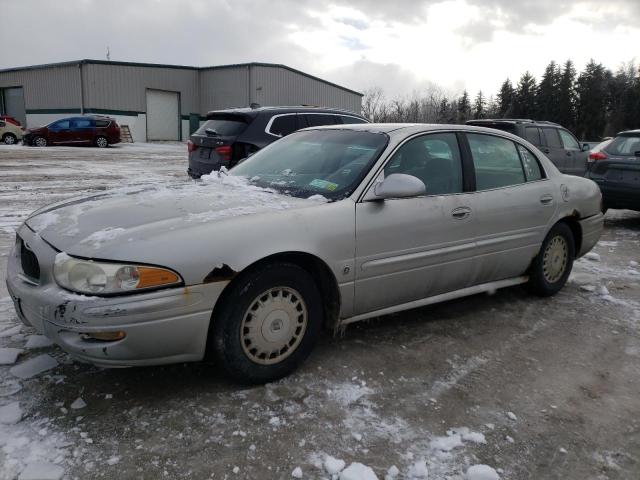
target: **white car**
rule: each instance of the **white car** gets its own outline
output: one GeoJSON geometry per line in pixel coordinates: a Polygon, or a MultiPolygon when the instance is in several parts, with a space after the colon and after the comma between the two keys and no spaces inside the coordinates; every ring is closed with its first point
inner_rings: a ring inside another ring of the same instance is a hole
{"type": "Polygon", "coordinates": [[[4,120],[0,120],[0,138],[2,142],[8,145],[13,145],[22,140],[24,134],[24,130],[22,128],[4,120]]]}

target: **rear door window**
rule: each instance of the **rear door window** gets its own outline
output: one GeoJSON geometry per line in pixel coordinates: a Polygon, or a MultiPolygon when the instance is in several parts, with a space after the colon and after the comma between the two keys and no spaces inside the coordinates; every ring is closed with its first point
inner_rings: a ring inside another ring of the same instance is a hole
{"type": "Polygon", "coordinates": [[[544,178],[541,167],[535,155],[522,145],[517,146],[519,152],[527,181],[535,181],[544,178]]]}
{"type": "Polygon", "coordinates": [[[213,116],[206,121],[195,133],[199,135],[220,136],[236,136],[243,132],[247,125],[243,117],[228,115],[226,116],[213,116]]]}
{"type": "Polygon", "coordinates": [[[525,130],[525,137],[527,141],[528,141],[534,145],[538,146],[542,145],[539,129],[536,127],[526,127],[525,130]]]}
{"type": "Polygon", "coordinates": [[[92,123],[90,119],[74,119],[72,123],[72,128],[81,129],[92,128],[92,123]]]}
{"type": "Polygon", "coordinates": [[[329,114],[305,114],[302,116],[306,117],[307,124],[309,127],[318,126],[328,125],[332,125],[336,124],[336,116],[329,114]]]}
{"type": "Polygon", "coordinates": [[[579,144],[572,134],[565,130],[560,129],[558,131],[565,149],[570,150],[580,150],[579,144]]]}
{"type": "Polygon", "coordinates": [[[286,114],[273,117],[272,122],[267,132],[278,136],[285,136],[299,129],[298,128],[297,114],[286,114]]]}
{"type": "Polygon", "coordinates": [[[494,136],[482,134],[468,133],[467,135],[474,165],[476,180],[476,189],[479,191],[505,187],[525,183],[525,176],[520,158],[515,143],[510,140],[494,136]]]}
{"type": "Polygon", "coordinates": [[[563,149],[564,147],[561,141],[560,137],[558,133],[558,129],[554,128],[541,128],[542,131],[546,140],[546,143],[549,148],[556,148],[563,149]]]}
{"type": "Polygon", "coordinates": [[[110,121],[104,120],[96,120],[95,123],[96,127],[101,128],[107,127],[109,125],[110,121]]]}

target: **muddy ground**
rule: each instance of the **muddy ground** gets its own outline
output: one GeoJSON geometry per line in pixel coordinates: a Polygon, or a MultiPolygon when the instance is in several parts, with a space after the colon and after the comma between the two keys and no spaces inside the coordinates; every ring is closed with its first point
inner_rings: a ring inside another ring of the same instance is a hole
{"type": "MultiPolygon", "coordinates": [[[[609,211],[604,234],[595,251],[601,258],[579,259],[567,287],[553,298],[542,299],[530,296],[522,286],[384,317],[348,327],[339,338],[324,337],[308,361],[295,375],[275,384],[248,389],[225,381],[214,365],[192,364],[133,369],[102,369],[75,362],[56,346],[24,350],[17,363],[44,354],[54,357],[60,365],[29,380],[13,378],[7,366],[0,366],[0,406],[18,401],[24,417],[17,425],[0,425],[0,478],[16,478],[29,463],[42,461],[62,467],[66,479],[289,478],[297,466],[306,478],[330,478],[322,466],[327,455],[370,466],[381,480],[393,464],[401,471],[397,478],[413,478],[416,463],[425,460],[431,479],[462,478],[470,465],[487,464],[498,470],[502,479],[640,479],[640,266],[640,212],[609,211]],[[79,397],[87,404],[78,410],[70,406],[79,397]],[[459,426],[483,435],[464,435],[459,426]]],[[[0,147],[0,330],[5,331],[18,323],[4,284],[6,257],[14,241],[14,229],[30,211],[55,200],[116,186],[186,180],[186,146],[173,144],[123,146],[109,149],[0,147]]],[[[27,328],[0,339],[0,347],[23,348],[32,329],[27,328]]]]}

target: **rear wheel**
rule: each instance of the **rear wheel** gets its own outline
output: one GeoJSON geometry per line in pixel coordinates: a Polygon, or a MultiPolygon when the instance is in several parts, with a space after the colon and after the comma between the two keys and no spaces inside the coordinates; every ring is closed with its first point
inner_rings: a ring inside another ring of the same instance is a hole
{"type": "Polygon", "coordinates": [[[95,141],[95,145],[99,148],[106,148],[108,145],[108,141],[106,137],[102,136],[98,136],[95,141]]]}
{"type": "Polygon", "coordinates": [[[565,284],[570,274],[575,256],[575,246],[573,234],[569,226],[562,222],[555,225],[548,234],[543,243],[540,251],[536,257],[531,268],[529,284],[532,291],[538,295],[543,296],[551,296],[558,292],[565,284]]]}
{"type": "Polygon", "coordinates": [[[2,138],[3,142],[8,145],[12,145],[16,143],[17,142],[17,138],[14,134],[10,133],[6,133],[2,138]]]}
{"type": "Polygon", "coordinates": [[[34,138],[32,144],[38,147],[46,147],[48,143],[46,139],[47,138],[45,138],[41,136],[38,136],[34,138]]]}
{"type": "Polygon", "coordinates": [[[242,383],[266,383],[286,376],[298,367],[309,355],[320,333],[322,321],[322,306],[320,294],[310,274],[300,267],[289,263],[278,263],[263,266],[238,278],[215,317],[209,333],[209,347],[229,377],[242,383]]]}

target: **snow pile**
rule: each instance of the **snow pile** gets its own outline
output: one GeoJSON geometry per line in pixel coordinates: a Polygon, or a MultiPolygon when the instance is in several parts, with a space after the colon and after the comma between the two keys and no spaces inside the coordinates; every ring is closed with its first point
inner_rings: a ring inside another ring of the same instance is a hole
{"type": "Polygon", "coordinates": [[[0,365],[7,365],[14,364],[19,356],[23,351],[22,349],[14,348],[0,348],[0,365]]]}
{"type": "Polygon", "coordinates": [[[329,455],[325,459],[323,465],[326,472],[330,474],[337,474],[344,468],[346,464],[343,460],[335,458],[329,455]]]}
{"type": "Polygon", "coordinates": [[[113,240],[117,238],[126,232],[125,228],[115,227],[107,227],[103,229],[95,232],[80,241],[80,243],[90,244],[94,248],[99,248],[103,242],[107,242],[113,240]]]}
{"type": "Polygon", "coordinates": [[[25,349],[36,349],[45,348],[53,345],[53,341],[46,337],[42,335],[29,335],[26,342],[24,346],[25,349]]]}
{"type": "Polygon", "coordinates": [[[487,465],[479,464],[481,465],[474,465],[469,468],[466,473],[466,480],[499,480],[500,478],[496,470],[491,467],[487,465]]]}
{"type": "Polygon", "coordinates": [[[4,424],[13,425],[18,423],[22,419],[23,413],[20,407],[19,402],[13,402],[0,407],[0,424],[4,424]]]}
{"type": "Polygon", "coordinates": [[[420,460],[414,463],[410,468],[408,474],[409,478],[416,479],[422,479],[426,480],[429,476],[426,461],[420,460]]]}
{"type": "Polygon", "coordinates": [[[355,462],[351,464],[339,474],[339,480],[378,480],[378,478],[371,468],[360,463],[355,462]]]}
{"type": "Polygon", "coordinates": [[[301,468],[300,467],[296,467],[292,472],[291,475],[293,478],[300,479],[303,477],[303,473],[301,468]]]}
{"type": "Polygon", "coordinates": [[[57,465],[51,463],[41,462],[35,462],[28,465],[22,472],[18,478],[18,480],[61,480],[64,474],[64,469],[57,465]]]}

